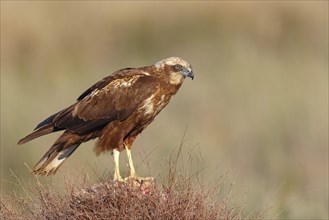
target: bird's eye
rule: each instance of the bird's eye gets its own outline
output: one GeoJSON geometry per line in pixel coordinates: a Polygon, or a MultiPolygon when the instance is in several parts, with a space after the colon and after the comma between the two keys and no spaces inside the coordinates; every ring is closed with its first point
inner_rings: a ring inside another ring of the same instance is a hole
{"type": "Polygon", "coordinates": [[[174,68],[177,70],[182,70],[183,68],[180,64],[176,64],[175,66],[174,64],[174,68]]]}

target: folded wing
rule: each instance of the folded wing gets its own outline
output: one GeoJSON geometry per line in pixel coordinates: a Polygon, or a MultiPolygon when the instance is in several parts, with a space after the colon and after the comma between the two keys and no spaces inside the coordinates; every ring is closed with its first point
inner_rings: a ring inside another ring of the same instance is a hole
{"type": "Polygon", "coordinates": [[[77,100],[77,102],[65,109],[57,113],[52,115],[39,124],[35,129],[35,131],[19,141],[19,145],[41,136],[53,132],[63,130],[67,130],[71,132],[83,135],[103,128],[104,126],[112,121],[117,120],[122,121],[129,117],[132,113],[138,109],[139,105],[153,93],[157,90],[157,85],[154,79],[150,76],[136,69],[124,69],[114,73],[110,76],[103,79],[92,86],[83,93],[77,100]]]}

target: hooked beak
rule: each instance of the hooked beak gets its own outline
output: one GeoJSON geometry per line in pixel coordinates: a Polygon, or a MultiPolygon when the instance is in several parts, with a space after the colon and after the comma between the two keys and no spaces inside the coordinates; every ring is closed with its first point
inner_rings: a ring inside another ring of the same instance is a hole
{"type": "Polygon", "coordinates": [[[194,77],[194,74],[192,70],[191,70],[188,75],[188,77],[190,77],[193,81],[194,77]]]}
{"type": "Polygon", "coordinates": [[[186,77],[188,77],[192,79],[193,81],[194,77],[194,74],[192,70],[193,69],[189,69],[187,70],[182,74],[186,77]]]}

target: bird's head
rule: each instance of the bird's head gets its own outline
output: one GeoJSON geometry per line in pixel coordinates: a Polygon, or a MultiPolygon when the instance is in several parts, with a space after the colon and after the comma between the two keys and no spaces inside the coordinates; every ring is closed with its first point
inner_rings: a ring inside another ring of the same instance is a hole
{"type": "Polygon", "coordinates": [[[181,84],[186,77],[190,77],[193,81],[194,77],[194,74],[191,65],[186,61],[181,58],[177,57],[170,57],[156,63],[155,66],[158,69],[162,69],[167,73],[169,74],[169,82],[172,84],[181,84]]]}

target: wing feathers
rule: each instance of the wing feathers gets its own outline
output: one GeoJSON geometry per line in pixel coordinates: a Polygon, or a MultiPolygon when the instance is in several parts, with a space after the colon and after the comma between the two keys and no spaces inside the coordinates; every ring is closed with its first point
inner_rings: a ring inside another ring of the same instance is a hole
{"type": "Polygon", "coordinates": [[[128,75],[127,77],[113,80],[100,90],[98,89],[93,92],[78,102],[74,110],[74,114],[78,117],[86,121],[90,120],[107,119],[110,121],[115,120],[124,120],[132,112],[138,108],[142,101],[148,97],[157,90],[153,78],[145,74],[135,75],[128,75]]]}
{"type": "Polygon", "coordinates": [[[57,113],[54,114],[50,116],[46,119],[37,125],[37,127],[33,130],[36,130],[44,126],[52,123],[54,118],[57,117],[55,116],[59,114],[57,113]]]}
{"type": "Polygon", "coordinates": [[[102,128],[111,121],[116,120],[123,121],[133,113],[144,100],[157,90],[155,79],[144,69],[134,69],[128,68],[126,69],[120,70],[96,83],[79,96],[77,102],[65,109],[57,113],[52,115],[37,125],[34,132],[19,141],[19,145],[41,136],[55,131],[64,130],[68,130],[73,133],[81,134],[85,134],[102,128]]]}
{"type": "Polygon", "coordinates": [[[22,144],[26,143],[34,139],[47,134],[54,132],[55,130],[53,125],[49,124],[50,125],[46,125],[42,127],[30,134],[25,137],[18,142],[19,145],[22,144]]]}
{"type": "Polygon", "coordinates": [[[84,92],[78,97],[77,101],[79,101],[91,94],[95,89],[97,89],[99,90],[103,88],[108,85],[111,81],[116,80],[114,79],[124,78],[128,76],[137,75],[142,74],[136,69],[130,68],[126,68],[115,72],[111,75],[104,78],[93,85],[84,92]]]}

